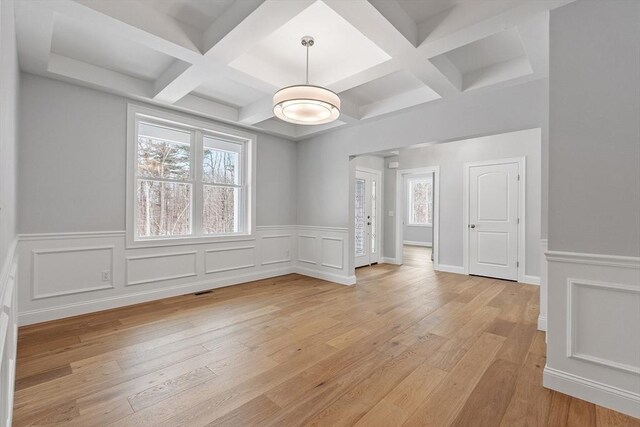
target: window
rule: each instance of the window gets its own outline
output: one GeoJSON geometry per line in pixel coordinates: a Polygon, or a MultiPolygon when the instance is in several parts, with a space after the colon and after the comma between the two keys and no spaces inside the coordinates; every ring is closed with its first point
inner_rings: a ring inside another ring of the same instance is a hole
{"type": "Polygon", "coordinates": [[[433,181],[431,177],[426,178],[412,178],[408,180],[408,225],[413,226],[432,226],[433,210],[433,181]]]}
{"type": "Polygon", "coordinates": [[[129,246],[180,243],[251,235],[252,209],[255,205],[251,182],[255,172],[251,169],[255,138],[248,134],[179,116],[130,105],[129,110],[129,123],[127,237],[129,246]]]}

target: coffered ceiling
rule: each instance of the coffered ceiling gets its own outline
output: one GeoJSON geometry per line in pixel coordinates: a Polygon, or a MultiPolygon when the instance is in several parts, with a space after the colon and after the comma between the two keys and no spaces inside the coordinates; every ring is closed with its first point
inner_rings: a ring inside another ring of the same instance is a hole
{"type": "Polygon", "coordinates": [[[144,0],[16,0],[16,20],[20,67],[26,71],[80,84],[271,133],[297,140],[445,97],[457,96],[482,87],[498,88],[547,76],[548,66],[548,11],[573,0],[144,0]],[[326,86],[341,95],[343,112],[337,122],[318,126],[301,126],[282,122],[272,116],[271,95],[281,87],[304,82],[305,53],[299,42],[303,35],[313,35],[317,42],[310,52],[310,83],[326,86]]]}

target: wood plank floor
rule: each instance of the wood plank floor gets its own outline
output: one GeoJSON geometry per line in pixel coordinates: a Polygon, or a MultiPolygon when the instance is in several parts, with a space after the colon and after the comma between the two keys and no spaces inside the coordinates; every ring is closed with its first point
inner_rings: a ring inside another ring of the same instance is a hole
{"type": "Polygon", "coordinates": [[[544,333],[536,331],[538,287],[497,280],[433,272],[426,248],[406,247],[406,266],[378,265],[357,270],[358,284],[350,288],[294,274],[217,290],[200,296],[189,295],[20,328],[14,425],[140,426],[209,425],[238,426],[352,425],[367,426],[640,426],[640,421],[541,387],[545,355],[544,333]]]}

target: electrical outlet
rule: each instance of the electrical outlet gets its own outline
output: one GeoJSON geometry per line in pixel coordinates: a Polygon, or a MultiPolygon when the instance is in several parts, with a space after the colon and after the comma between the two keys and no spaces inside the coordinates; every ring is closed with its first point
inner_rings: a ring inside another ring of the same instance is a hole
{"type": "Polygon", "coordinates": [[[111,279],[111,272],[107,270],[102,272],[102,281],[110,281],[111,279]]]}

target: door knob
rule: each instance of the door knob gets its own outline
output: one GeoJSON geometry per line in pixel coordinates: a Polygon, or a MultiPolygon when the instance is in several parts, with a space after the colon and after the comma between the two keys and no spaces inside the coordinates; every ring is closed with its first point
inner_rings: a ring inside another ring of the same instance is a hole
{"type": "Polygon", "coordinates": [[[476,225],[475,224],[471,224],[470,227],[471,229],[472,227],[472,229],[476,227],[476,225]]]}

